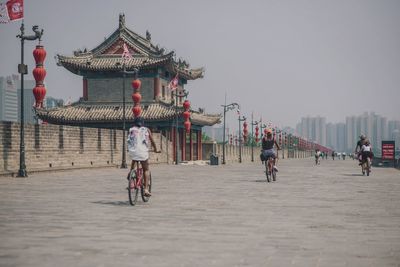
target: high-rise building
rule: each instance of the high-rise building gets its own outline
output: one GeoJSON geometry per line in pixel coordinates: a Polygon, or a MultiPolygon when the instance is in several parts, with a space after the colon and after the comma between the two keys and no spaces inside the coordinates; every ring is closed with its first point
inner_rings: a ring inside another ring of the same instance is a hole
{"type": "Polygon", "coordinates": [[[358,118],[355,116],[349,116],[351,117],[346,117],[346,151],[349,152],[353,151],[357,143],[360,132],[358,124],[358,118]]]}
{"type": "Polygon", "coordinates": [[[300,122],[296,127],[297,132],[303,137],[309,140],[314,141],[322,145],[326,145],[326,118],[318,116],[316,117],[303,117],[300,122]]]}
{"type": "MultiPolygon", "coordinates": [[[[24,122],[27,123],[33,123],[31,124],[37,123],[37,120],[33,107],[35,103],[35,99],[33,93],[33,89],[35,86],[36,82],[33,80],[24,80],[24,122]]],[[[21,90],[19,85],[18,88],[17,92],[18,96],[18,122],[20,119],[21,110],[20,108],[21,90]]]]}
{"type": "MultiPolygon", "coordinates": [[[[0,77],[0,119],[4,121],[9,121],[20,122],[20,114],[21,108],[20,103],[21,97],[20,80],[18,75],[12,75],[5,77],[0,77]]],[[[36,84],[34,80],[24,80],[24,119],[25,123],[35,123],[36,121],[35,115],[32,108],[35,102],[33,94],[33,89],[36,84]]]]}
{"type": "Polygon", "coordinates": [[[336,124],[331,123],[327,123],[326,128],[326,133],[327,137],[326,138],[327,142],[327,146],[335,150],[338,150],[337,129],[336,124]]]}
{"type": "Polygon", "coordinates": [[[336,126],[337,142],[337,146],[336,150],[342,152],[346,152],[346,124],[344,123],[337,123],[336,126]]]}
{"type": "Polygon", "coordinates": [[[0,120],[3,121],[14,121],[14,122],[18,121],[18,96],[17,92],[18,84],[19,78],[18,80],[18,75],[11,75],[13,76],[0,77],[0,120]]]}
{"type": "Polygon", "coordinates": [[[58,99],[51,97],[46,97],[44,103],[45,101],[45,107],[48,108],[52,108],[64,106],[64,100],[62,99],[58,99]]]}

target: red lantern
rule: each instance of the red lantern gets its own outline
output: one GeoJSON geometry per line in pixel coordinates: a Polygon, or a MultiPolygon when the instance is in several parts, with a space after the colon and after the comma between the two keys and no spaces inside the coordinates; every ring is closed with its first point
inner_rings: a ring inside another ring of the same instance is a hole
{"type": "Polygon", "coordinates": [[[137,92],[136,92],[132,94],[132,99],[134,103],[135,104],[140,102],[142,97],[141,98],[141,94],[137,92]]]}
{"type": "Polygon", "coordinates": [[[46,75],[46,70],[42,67],[36,67],[33,71],[33,75],[36,81],[41,82],[42,82],[43,85],[43,81],[46,75]]]}
{"type": "Polygon", "coordinates": [[[186,110],[188,110],[190,107],[190,102],[187,100],[185,100],[183,104],[183,108],[186,110]]]}
{"type": "Polygon", "coordinates": [[[44,86],[42,85],[38,85],[40,86],[36,86],[33,90],[33,93],[35,98],[36,104],[35,106],[38,107],[42,107],[42,103],[46,93],[46,90],[44,86]]]}
{"type": "Polygon", "coordinates": [[[141,107],[137,105],[138,106],[134,106],[132,109],[132,111],[134,115],[134,117],[139,117],[141,113],[141,107]]]}
{"type": "Polygon", "coordinates": [[[189,132],[191,127],[191,122],[187,120],[187,121],[184,122],[184,126],[186,131],[189,132]]]}
{"type": "Polygon", "coordinates": [[[138,79],[136,79],[132,81],[132,87],[136,90],[140,88],[141,86],[141,81],[138,79]]]}
{"type": "Polygon", "coordinates": [[[33,89],[33,93],[36,101],[35,106],[35,107],[40,108],[38,107],[43,107],[43,103],[42,103],[46,94],[46,90],[43,84],[44,79],[46,75],[46,71],[43,67],[43,63],[46,56],[46,52],[43,47],[44,46],[39,45],[38,44],[33,52],[33,55],[35,59],[36,64],[36,68],[33,71],[33,75],[35,79],[36,83],[36,87],[33,89]]]}
{"type": "Polygon", "coordinates": [[[37,45],[35,50],[33,51],[33,55],[35,59],[36,64],[39,65],[43,65],[44,59],[45,61],[46,54],[46,50],[41,45],[37,45]]]}
{"type": "Polygon", "coordinates": [[[190,112],[189,111],[185,111],[184,113],[183,111],[183,116],[185,120],[185,121],[189,120],[190,116],[190,112]]]}
{"type": "Polygon", "coordinates": [[[257,144],[259,140],[258,135],[259,137],[259,129],[258,125],[256,125],[255,132],[255,140],[257,144]]]}

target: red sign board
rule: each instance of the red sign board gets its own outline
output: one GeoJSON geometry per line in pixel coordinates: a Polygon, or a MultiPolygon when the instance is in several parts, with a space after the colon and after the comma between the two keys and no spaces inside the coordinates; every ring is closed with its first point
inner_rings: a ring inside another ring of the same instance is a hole
{"type": "Polygon", "coordinates": [[[395,158],[395,142],[393,141],[382,141],[382,160],[386,159],[387,160],[394,160],[395,158]]]}

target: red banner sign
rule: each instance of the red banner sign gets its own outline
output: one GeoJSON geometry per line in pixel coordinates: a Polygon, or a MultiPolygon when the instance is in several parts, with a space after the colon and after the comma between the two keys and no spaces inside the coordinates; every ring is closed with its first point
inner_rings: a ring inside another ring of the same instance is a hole
{"type": "Polygon", "coordinates": [[[393,141],[382,141],[382,160],[394,160],[395,158],[395,142],[393,141]]]}

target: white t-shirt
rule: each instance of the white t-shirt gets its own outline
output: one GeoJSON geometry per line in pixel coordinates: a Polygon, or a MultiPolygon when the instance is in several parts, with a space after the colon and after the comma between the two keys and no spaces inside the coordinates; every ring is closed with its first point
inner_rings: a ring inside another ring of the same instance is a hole
{"type": "Polygon", "coordinates": [[[128,137],[127,141],[128,145],[128,153],[132,160],[139,161],[144,161],[148,159],[149,157],[149,149],[150,141],[148,128],[144,127],[139,128],[135,126],[131,128],[130,128],[128,137]]]}
{"type": "Polygon", "coordinates": [[[361,147],[361,151],[370,152],[371,150],[371,146],[368,146],[364,145],[361,147]]]}

